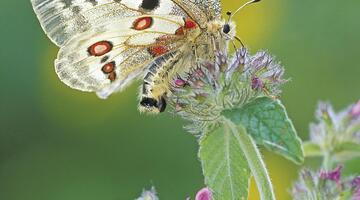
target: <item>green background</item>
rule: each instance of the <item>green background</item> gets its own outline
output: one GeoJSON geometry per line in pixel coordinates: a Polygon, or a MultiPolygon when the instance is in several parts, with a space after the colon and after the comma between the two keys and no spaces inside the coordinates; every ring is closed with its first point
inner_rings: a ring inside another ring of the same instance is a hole
{"type": "MultiPolygon", "coordinates": [[[[156,186],[163,200],[185,199],[203,186],[200,164],[197,158],[197,141],[181,128],[185,123],[172,114],[164,114],[157,116],[140,115],[137,110],[137,84],[105,101],[99,99],[93,94],[82,93],[71,89],[62,84],[54,72],[53,64],[58,48],[50,42],[42,31],[28,0],[0,0],[0,173],[0,200],[118,200],[135,199],[144,187],[156,186]]],[[[356,0],[341,1],[337,0],[266,0],[245,10],[235,18],[239,35],[253,52],[262,49],[267,49],[279,59],[287,70],[286,76],[292,79],[284,89],[282,99],[302,138],[306,140],[308,133],[308,123],[314,120],[313,114],[318,100],[329,100],[339,109],[357,100],[360,96],[360,49],[360,1],[356,0]]],[[[279,200],[290,199],[287,191],[297,176],[297,167],[283,158],[264,151],[264,156],[272,178],[277,195],[279,200]]],[[[224,10],[232,10],[245,2],[238,0],[223,0],[224,10]]],[[[258,199],[253,189],[250,199],[254,200],[258,199]]],[[[355,162],[352,168],[360,171],[355,162]]]]}

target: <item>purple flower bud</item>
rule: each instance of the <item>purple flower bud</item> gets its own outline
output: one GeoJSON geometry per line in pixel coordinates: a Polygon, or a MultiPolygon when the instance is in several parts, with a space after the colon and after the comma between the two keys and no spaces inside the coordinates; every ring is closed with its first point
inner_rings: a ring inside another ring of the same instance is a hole
{"type": "Polygon", "coordinates": [[[356,118],[360,117],[360,99],[353,107],[350,112],[352,117],[355,118],[356,118]]]}
{"type": "Polygon", "coordinates": [[[251,86],[253,90],[259,90],[264,88],[264,84],[262,80],[261,79],[257,77],[253,77],[251,81],[251,86]]]}
{"type": "Polygon", "coordinates": [[[360,176],[355,177],[352,181],[351,184],[354,188],[360,188],[360,176]]]}
{"type": "Polygon", "coordinates": [[[266,54],[265,52],[260,52],[255,55],[255,59],[252,60],[251,64],[254,66],[255,70],[255,71],[259,71],[265,67],[267,63],[266,54]]]}
{"type": "Polygon", "coordinates": [[[203,71],[200,69],[199,69],[195,71],[195,75],[198,77],[203,77],[205,75],[203,71]]]}
{"type": "Polygon", "coordinates": [[[335,181],[336,183],[340,184],[340,178],[341,174],[342,166],[339,166],[332,171],[327,171],[329,172],[323,171],[321,171],[320,174],[320,179],[335,181]]]}
{"type": "Polygon", "coordinates": [[[212,193],[209,188],[204,188],[200,190],[196,195],[195,200],[212,200],[212,193]]]}
{"type": "Polygon", "coordinates": [[[360,189],[356,190],[352,198],[352,200],[360,200],[360,189]]]}
{"type": "Polygon", "coordinates": [[[175,85],[178,87],[182,87],[187,83],[182,79],[179,78],[175,80],[175,85]]]}
{"type": "Polygon", "coordinates": [[[222,66],[222,65],[226,65],[227,61],[227,56],[225,52],[217,52],[216,55],[217,60],[219,65],[222,66]]]}

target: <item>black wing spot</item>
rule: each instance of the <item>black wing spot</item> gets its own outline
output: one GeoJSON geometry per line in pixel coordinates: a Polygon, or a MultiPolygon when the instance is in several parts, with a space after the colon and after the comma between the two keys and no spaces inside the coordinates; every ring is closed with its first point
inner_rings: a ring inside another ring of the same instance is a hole
{"type": "Polygon", "coordinates": [[[101,59],[101,63],[105,63],[109,58],[109,56],[105,56],[101,59]]]}
{"type": "Polygon", "coordinates": [[[157,9],[155,8],[159,7],[160,3],[160,0],[143,0],[141,6],[140,4],[140,8],[142,8],[142,9],[151,11],[157,9]]]}

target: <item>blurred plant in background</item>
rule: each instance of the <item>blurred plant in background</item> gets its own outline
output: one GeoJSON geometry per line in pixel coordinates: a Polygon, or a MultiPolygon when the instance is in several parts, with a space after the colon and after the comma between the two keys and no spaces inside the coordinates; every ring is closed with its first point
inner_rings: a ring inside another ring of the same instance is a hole
{"type": "Polygon", "coordinates": [[[159,200],[159,198],[157,196],[156,191],[154,187],[152,187],[151,190],[144,190],[139,198],[135,199],[138,200],[159,200]]]}
{"type": "Polygon", "coordinates": [[[357,156],[360,156],[360,101],[353,105],[338,113],[335,112],[330,104],[322,102],[320,103],[316,112],[317,123],[312,123],[310,126],[310,140],[304,144],[306,157],[314,157],[319,156],[323,157],[323,169],[329,170],[333,168],[335,163],[342,163],[357,156]]]}
{"type": "Polygon", "coordinates": [[[310,124],[310,141],[304,143],[305,156],[310,157],[321,157],[323,161],[320,169],[316,172],[306,169],[302,170],[299,181],[295,185],[292,191],[294,200],[324,200],[328,199],[351,200],[360,200],[360,176],[353,176],[341,177],[342,168],[346,166],[346,162],[360,156],[360,100],[354,105],[352,105],[337,114],[329,103],[320,103],[316,112],[318,122],[310,124]]]}
{"type": "MultiPolygon", "coordinates": [[[[152,190],[147,190],[143,191],[142,195],[138,198],[135,200],[159,200],[159,199],[156,194],[155,188],[154,187],[150,189],[152,190]]],[[[200,190],[196,193],[195,200],[212,200],[212,193],[210,189],[208,188],[204,188],[200,190]]],[[[191,200],[191,198],[189,197],[185,199],[187,200],[191,200]]]]}

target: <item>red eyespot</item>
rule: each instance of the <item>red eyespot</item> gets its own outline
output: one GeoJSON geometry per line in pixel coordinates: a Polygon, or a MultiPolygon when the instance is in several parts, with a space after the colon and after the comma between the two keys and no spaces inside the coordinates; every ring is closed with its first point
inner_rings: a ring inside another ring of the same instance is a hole
{"type": "Polygon", "coordinates": [[[197,27],[197,25],[194,21],[190,19],[186,19],[185,22],[184,27],[187,29],[193,29],[197,27]]]}
{"type": "Polygon", "coordinates": [[[108,77],[108,78],[111,82],[115,81],[117,76],[115,72],[111,72],[108,77]]]}
{"type": "Polygon", "coordinates": [[[177,29],[175,33],[175,35],[181,36],[184,35],[184,29],[185,28],[181,27],[177,29]]]}
{"type": "Polygon", "coordinates": [[[115,67],[115,62],[111,62],[106,64],[102,67],[102,69],[103,73],[108,74],[112,73],[114,71],[115,67]]]}
{"type": "Polygon", "coordinates": [[[91,56],[101,56],[111,51],[113,47],[113,46],[110,42],[106,41],[101,41],[91,45],[88,49],[88,51],[91,56]]]}
{"type": "Polygon", "coordinates": [[[151,17],[143,17],[136,19],[133,23],[133,29],[138,30],[144,30],[150,28],[152,26],[153,20],[151,17]]]}
{"type": "Polygon", "coordinates": [[[169,50],[166,46],[162,46],[161,45],[157,46],[154,46],[149,48],[149,50],[150,54],[154,57],[157,57],[162,55],[168,52],[169,50]]]}

